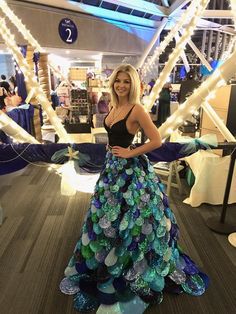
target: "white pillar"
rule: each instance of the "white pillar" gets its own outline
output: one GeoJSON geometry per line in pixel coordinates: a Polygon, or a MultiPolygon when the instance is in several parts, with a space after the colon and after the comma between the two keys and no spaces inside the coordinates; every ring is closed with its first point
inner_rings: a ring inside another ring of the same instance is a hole
{"type": "MultiPolygon", "coordinates": [[[[187,57],[185,53],[185,51],[182,51],[180,55],[184,64],[187,74],[190,70],[190,67],[188,62],[187,57]]],[[[178,43],[180,39],[180,37],[178,33],[175,35],[176,47],[178,43]]]]}
{"type": "Polygon", "coordinates": [[[145,60],[155,43],[160,35],[166,24],[168,20],[167,18],[163,18],[163,19],[159,27],[153,37],[144,51],[142,55],[136,65],[136,69],[137,68],[143,67],[142,66],[145,60]]]}
{"type": "MultiPolygon", "coordinates": [[[[192,41],[191,38],[188,42],[188,44],[198,57],[202,63],[208,70],[209,71],[213,70],[212,69],[211,65],[208,62],[205,58],[203,54],[203,52],[205,51],[201,52],[192,41]]],[[[182,34],[183,32],[183,30],[179,32],[182,34]]],[[[204,45],[205,47],[205,42],[204,45]]],[[[203,50],[205,49],[201,49],[203,50]]]]}

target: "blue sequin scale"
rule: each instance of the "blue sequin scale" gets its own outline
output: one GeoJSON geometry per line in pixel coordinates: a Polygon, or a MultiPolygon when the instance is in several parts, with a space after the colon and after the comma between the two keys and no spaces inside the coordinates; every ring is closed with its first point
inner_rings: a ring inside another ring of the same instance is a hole
{"type": "Polygon", "coordinates": [[[128,159],[118,158],[107,152],[105,165],[97,182],[86,219],[82,229],[82,234],[75,248],[74,253],[65,272],[67,277],[74,284],[70,285],[61,283],[61,290],[66,293],[67,286],[70,295],[74,286],[75,300],[75,307],[79,310],[90,309],[93,304],[106,303],[106,293],[96,292],[96,286],[100,283],[113,282],[114,291],[112,295],[114,302],[126,300],[127,295],[132,296],[138,295],[145,303],[160,303],[163,297],[162,293],[166,290],[178,293],[185,292],[192,295],[201,295],[205,290],[207,283],[207,276],[200,272],[198,268],[190,258],[182,252],[177,243],[179,231],[174,214],[171,210],[163,186],[145,155],[128,159]],[[95,286],[92,292],[86,286],[95,286]],[[78,286],[84,292],[78,291],[78,286]]]}

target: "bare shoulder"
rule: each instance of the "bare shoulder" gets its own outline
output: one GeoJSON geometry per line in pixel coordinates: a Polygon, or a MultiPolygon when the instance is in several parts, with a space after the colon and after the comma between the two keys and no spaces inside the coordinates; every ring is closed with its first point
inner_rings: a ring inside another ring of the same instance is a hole
{"type": "Polygon", "coordinates": [[[145,109],[143,105],[139,104],[136,104],[134,107],[134,117],[138,120],[139,120],[148,116],[148,114],[145,109]]]}
{"type": "Polygon", "coordinates": [[[135,104],[134,109],[135,110],[133,110],[135,114],[145,114],[146,112],[144,106],[140,104],[135,104]]]}

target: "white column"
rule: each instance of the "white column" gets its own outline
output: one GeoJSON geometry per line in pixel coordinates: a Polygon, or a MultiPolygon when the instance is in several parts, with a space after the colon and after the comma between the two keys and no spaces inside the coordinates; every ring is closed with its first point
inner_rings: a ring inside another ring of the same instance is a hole
{"type": "MultiPolygon", "coordinates": [[[[196,46],[192,41],[191,38],[188,42],[188,44],[191,48],[196,54],[204,66],[210,71],[212,70],[212,67],[211,66],[205,58],[203,54],[196,46]]],[[[183,30],[181,30],[180,32],[182,35],[183,31],[183,30]]]]}
{"type": "Polygon", "coordinates": [[[166,24],[168,20],[167,18],[163,18],[163,19],[159,27],[153,37],[144,51],[140,59],[137,63],[135,67],[138,68],[142,67],[143,64],[145,60],[155,43],[160,35],[166,24]]]}
{"type": "MultiPolygon", "coordinates": [[[[184,51],[182,51],[180,55],[184,64],[187,74],[190,70],[190,67],[188,62],[187,57],[184,51]]],[[[177,46],[178,41],[179,43],[180,37],[178,33],[177,33],[175,36],[176,46],[177,46]]]]}

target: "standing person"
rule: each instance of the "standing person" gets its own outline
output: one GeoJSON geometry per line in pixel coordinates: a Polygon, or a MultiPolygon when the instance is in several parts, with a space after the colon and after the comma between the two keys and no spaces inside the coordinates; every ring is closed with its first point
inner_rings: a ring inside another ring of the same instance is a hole
{"type": "Polygon", "coordinates": [[[107,113],[108,113],[109,109],[110,97],[109,93],[105,92],[102,92],[101,98],[100,96],[97,106],[97,109],[98,113],[102,114],[107,113]]]}
{"type": "Polygon", "coordinates": [[[95,124],[94,122],[95,127],[103,127],[103,125],[104,119],[107,114],[109,111],[110,98],[110,94],[107,92],[102,92],[102,94],[97,104],[97,111],[95,117],[95,124]]]}
{"type": "Polygon", "coordinates": [[[104,121],[104,125],[108,133],[109,142],[104,167],[96,184],[82,232],[81,237],[77,243],[72,257],[65,271],[66,278],[62,280],[60,287],[65,294],[74,294],[75,308],[79,311],[91,310],[107,304],[111,306],[118,301],[123,313],[128,313],[128,306],[132,308],[139,303],[139,308],[145,309],[149,304],[157,304],[161,302],[163,297],[163,290],[178,293],[184,292],[194,295],[201,295],[205,291],[207,279],[206,275],[200,272],[192,260],[180,250],[177,243],[178,237],[178,228],[174,214],[169,207],[168,200],[161,183],[148,159],[144,154],[161,146],[161,138],[157,129],[140,103],[140,84],[139,77],[135,69],[130,65],[123,64],[116,68],[110,78],[111,100],[111,109],[104,121]],[[131,146],[135,134],[141,127],[150,141],[138,147],[131,146]]]}
{"type": "Polygon", "coordinates": [[[11,94],[10,84],[6,81],[6,77],[3,73],[1,76],[0,88],[1,87],[2,87],[6,90],[7,94],[11,95],[9,94],[11,94]]]}
{"type": "Polygon", "coordinates": [[[2,97],[0,92],[0,110],[4,111],[5,113],[6,111],[6,105],[5,100],[7,96],[6,95],[2,95],[2,97]]]}
{"type": "Polygon", "coordinates": [[[155,84],[155,79],[152,78],[148,84],[147,83],[148,88],[147,86],[148,94],[150,94],[155,84]]]}
{"type": "Polygon", "coordinates": [[[171,97],[170,92],[171,94],[172,87],[170,83],[166,83],[163,87],[160,93],[159,97],[159,101],[157,117],[157,124],[159,128],[166,120],[170,115],[170,105],[171,97]]]}
{"type": "Polygon", "coordinates": [[[12,96],[13,95],[17,95],[18,89],[15,76],[11,76],[9,79],[10,88],[12,96]]]}
{"type": "Polygon", "coordinates": [[[6,89],[4,87],[0,86],[0,110],[5,110],[6,108],[6,99],[8,95],[6,89]]]}
{"type": "Polygon", "coordinates": [[[194,89],[196,89],[201,83],[199,80],[195,79],[195,76],[193,71],[190,71],[187,75],[186,79],[181,82],[180,89],[178,96],[178,100],[179,104],[180,104],[184,103],[189,96],[193,93],[194,89]]]}

